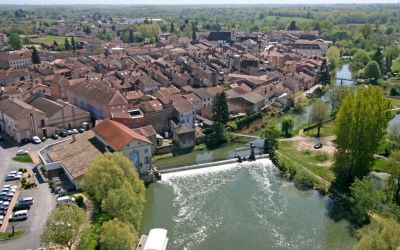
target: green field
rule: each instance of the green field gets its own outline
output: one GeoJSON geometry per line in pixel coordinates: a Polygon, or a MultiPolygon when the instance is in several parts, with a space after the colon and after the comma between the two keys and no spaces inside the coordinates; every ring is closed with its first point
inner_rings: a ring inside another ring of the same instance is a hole
{"type": "MultiPolygon", "coordinates": [[[[64,36],[55,36],[47,35],[49,36],[44,36],[39,38],[33,39],[31,41],[36,43],[40,43],[51,44],[55,41],[60,45],[64,45],[64,42],[66,37],[64,36]]],[[[76,42],[77,40],[77,38],[73,38],[75,39],[76,42]]],[[[69,39],[71,38],[69,37],[68,37],[69,39]]]]}
{"type": "Polygon", "coordinates": [[[335,177],[333,171],[328,167],[323,167],[316,165],[327,162],[328,160],[332,160],[332,157],[324,154],[320,155],[312,151],[299,151],[293,146],[293,142],[287,141],[280,141],[278,150],[281,154],[289,159],[294,162],[306,168],[315,174],[323,178],[328,181],[332,182],[335,177]]]}
{"type": "Polygon", "coordinates": [[[400,99],[388,98],[391,100],[392,104],[393,105],[397,107],[398,108],[400,108],[400,99]]]}
{"type": "Polygon", "coordinates": [[[29,154],[25,155],[22,155],[13,157],[13,160],[18,162],[27,163],[31,163],[33,162],[29,154]]]}

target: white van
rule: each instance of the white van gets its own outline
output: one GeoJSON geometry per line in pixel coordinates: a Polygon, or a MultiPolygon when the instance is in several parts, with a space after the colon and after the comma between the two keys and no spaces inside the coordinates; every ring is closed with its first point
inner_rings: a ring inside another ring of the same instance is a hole
{"type": "Polygon", "coordinates": [[[66,204],[74,203],[75,201],[76,200],[72,197],[68,196],[65,196],[57,198],[57,205],[66,204]]]}
{"type": "Polygon", "coordinates": [[[28,217],[28,210],[19,210],[21,211],[17,211],[13,213],[12,214],[10,218],[11,221],[13,221],[26,220],[28,217]]]}

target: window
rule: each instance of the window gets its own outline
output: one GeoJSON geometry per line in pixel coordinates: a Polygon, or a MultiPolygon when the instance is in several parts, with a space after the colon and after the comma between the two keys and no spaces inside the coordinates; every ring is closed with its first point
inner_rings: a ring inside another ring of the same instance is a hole
{"type": "Polygon", "coordinates": [[[146,155],[148,152],[148,148],[144,148],[146,149],[144,151],[146,155]]]}

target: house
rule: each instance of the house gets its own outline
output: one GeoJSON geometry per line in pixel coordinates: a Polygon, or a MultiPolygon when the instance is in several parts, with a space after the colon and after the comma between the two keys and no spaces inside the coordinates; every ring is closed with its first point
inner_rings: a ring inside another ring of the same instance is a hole
{"type": "Polygon", "coordinates": [[[206,39],[209,41],[218,43],[217,44],[217,47],[221,47],[220,48],[226,45],[226,43],[235,42],[237,33],[235,27],[232,27],[230,31],[227,32],[213,31],[209,33],[206,39]]]}
{"type": "Polygon", "coordinates": [[[180,151],[191,151],[194,147],[196,143],[195,136],[195,129],[192,127],[185,125],[180,125],[173,129],[173,140],[175,144],[176,149],[180,151]]]}
{"type": "Polygon", "coordinates": [[[227,104],[239,106],[240,107],[248,114],[249,114],[260,111],[266,104],[266,98],[262,94],[255,92],[251,92],[240,96],[234,97],[229,99],[229,103],[227,104]]]}
{"type": "Polygon", "coordinates": [[[176,112],[176,115],[177,125],[185,125],[194,128],[195,118],[195,108],[193,104],[189,101],[185,99],[182,100],[178,101],[177,101],[172,104],[176,112]]]}
{"type": "Polygon", "coordinates": [[[70,103],[79,107],[89,112],[94,119],[102,119],[111,118],[111,112],[123,112],[127,111],[128,107],[128,103],[121,93],[110,87],[106,83],[97,80],[93,81],[89,80],[69,87],[67,95],[70,103]]]}
{"type": "Polygon", "coordinates": [[[152,166],[151,160],[152,148],[152,142],[144,136],[139,134],[120,123],[112,120],[106,119],[95,126],[92,130],[95,134],[96,138],[100,141],[107,151],[112,152],[120,152],[124,154],[132,163],[136,168],[140,176],[147,176],[151,174],[152,166]]]}
{"type": "Polygon", "coordinates": [[[6,42],[8,39],[7,35],[3,33],[0,33],[0,42],[6,42]]]}
{"type": "Polygon", "coordinates": [[[136,128],[141,127],[145,125],[144,120],[144,116],[143,112],[140,109],[136,108],[135,109],[131,109],[126,112],[112,112],[111,115],[111,120],[113,120],[121,123],[130,128],[136,128]]]}
{"type": "Polygon", "coordinates": [[[0,69],[5,69],[9,68],[18,69],[22,69],[26,68],[31,65],[32,65],[32,52],[28,50],[23,50],[19,51],[13,51],[2,53],[0,55],[0,69]]]}
{"type": "Polygon", "coordinates": [[[133,131],[145,137],[150,141],[152,142],[152,154],[154,154],[156,152],[157,146],[161,146],[160,145],[158,138],[157,133],[152,125],[149,125],[145,126],[133,129],[133,131]]]}
{"type": "Polygon", "coordinates": [[[46,126],[43,130],[43,136],[47,137],[54,133],[56,133],[58,129],[65,129],[78,128],[84,126],[81,124],[90,124],[91,118],[90,113],[79,108],[71,104],[58,99],[59,100],[52,100],[39,95],[27,100],[27,103],[46,114],[46,126]]]}
{"type": "Polygon", "coordinates": [[[46,114],[42,111],[26,103],[21,100],[16,100],[4,99],[0,101],[0,130],[9,136],[18,143],[29,140],[34,136],[43,137],[43,130],[46,126],[45,122],[46,120],[46,114]]]}
{"type": "Polygon", "coordinates": [[[202,109],[207,108],[211,108],[213,99],[212,95],[204,88],[199,88],[197,89],[193,89],[193,93],[197,95],[200,98],[201,102],[201,107],[202,109]]]}
{"type": "Polygon", "coordinates": [[[201,100],[196,94],[192,93],[184,95],[183,94],[183,98],[184,98],[192,103],[196,111],[200,111],[202,109],[201,100]]]}

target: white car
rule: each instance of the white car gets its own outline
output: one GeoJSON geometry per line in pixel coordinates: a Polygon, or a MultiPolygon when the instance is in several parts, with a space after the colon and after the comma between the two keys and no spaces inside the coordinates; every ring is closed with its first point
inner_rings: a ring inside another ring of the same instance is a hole
{"type": "Polygon", "coordinates": [[[42,142],[40,138],[38,136],[34,136],[33,135],[32,140],[35,144],[40,144],[42,142]]]}
{"type": "Polygon", "coordinates": [[[25,150],[18,150],[16,154],[16,156],[26,155],[29,154],[29,151],[25,150]]]}
{"type": "Polygon", "coordinates": [[[74,134],[78,134],[80,132],[76,129],[72,129],[72,133],[74,134]]]}

